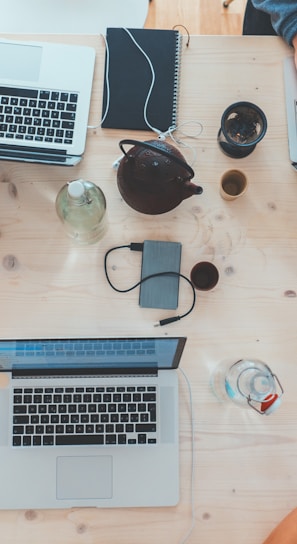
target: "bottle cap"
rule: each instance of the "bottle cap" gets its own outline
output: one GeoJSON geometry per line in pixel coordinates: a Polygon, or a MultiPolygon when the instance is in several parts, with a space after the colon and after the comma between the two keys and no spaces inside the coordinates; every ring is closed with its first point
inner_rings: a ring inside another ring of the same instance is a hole
{"type": "Polygon", "coordinates": [[[75,180],[77,181],[70,182],[68,185],[68,193],[71,197],[76,199],[81,198],[85,191],[84,185],[82,180],[75,180]]]}
{"type": "Polygon", "coordinates": [[[274,395],[269,395],[265,398],[261,404],[261,413],[262,411],[265,415],[269,415],[272,413],[279,407],[281,403],[281,399],[280,398],[277,394],[272,394],[274,395]]]}

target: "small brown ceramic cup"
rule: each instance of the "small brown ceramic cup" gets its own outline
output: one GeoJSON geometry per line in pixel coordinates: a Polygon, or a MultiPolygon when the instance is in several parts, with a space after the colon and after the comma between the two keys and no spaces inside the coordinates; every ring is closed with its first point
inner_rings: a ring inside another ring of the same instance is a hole
{"type": "Polygon", "coordinates": [[[220,196],[226,200],[233,200],[244,194],[246,192],[248,185],[248,181],[246,176],[243,172],[239,170],[233,169],[234,170],[229,170],[224,173],[221,178],[220,183],[220,196]]]}
{"type": "Polygon", "coordinates": [[[197,263],[192,269],[190,276],[191,281],[196,289],[206,291],[213,289],[217,283],[219,278],[219,273],[215,265],[210,262],[205,261],[197,263]]]}

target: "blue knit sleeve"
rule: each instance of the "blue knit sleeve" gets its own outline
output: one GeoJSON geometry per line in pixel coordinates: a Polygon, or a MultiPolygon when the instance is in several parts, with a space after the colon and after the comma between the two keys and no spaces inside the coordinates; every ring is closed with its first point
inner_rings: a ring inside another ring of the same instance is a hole
{"type": "Polygon", "coordinates": [[[270,15],[272,25],[276,32],[285,39],[287,43],[291,45],[292,40],[297,33],[297,0],[251,0],[255,8],[264,11],[270,15]]]}

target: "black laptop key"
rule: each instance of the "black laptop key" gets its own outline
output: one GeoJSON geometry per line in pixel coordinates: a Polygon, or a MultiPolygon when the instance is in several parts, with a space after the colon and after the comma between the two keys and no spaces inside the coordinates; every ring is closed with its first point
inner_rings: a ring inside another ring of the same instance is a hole
{"type": "Polygon", "coordinates": [[[27,425],[25,428],[25,434],[28,435],[32,435],[34,432],[34,426],[32,425],[27,425]]]}
{"type": "Polygon", "coordinates": [[[30,435],[26,435],[24,436],[23,437],[23,446],[31,446],[32,441],[32,437],[30,435]]]}
{"type": "Polygon", "coordinates": [[[63,111],[60,116],[61,119],[70,121],[74,121],[75,119],[75,113],[71,112],[67,112],[63,111]]]}
{"type": "Polygon", "coordinates": [[[105,440],[106,445],[113,445],[117,443],[117,438],[115,434],[109,434],[111,435],[106,435],[105,440]]]}
{"type": "Polygon", "coordinates": [[[53,446],[54,444],[54,436],[46,435],[45,434],[42,438],[42,442],[43,446],[53,446]]]}
{"type": "Polygon", "coordinates": [[[31,98],[35,98],[39,95],[37,90],[14,88],[16,87],[2,87],[1,85],[0,90],[0,95],[19,96],[25,96],[31,98]]]}
{"type": "Polygon", "coordinates": [[[20,425],[14,425],[13,428],[13,434],[16,435],[22,435],[24,432],[24,426],[20,425]]]}
{"type": "Polygon", "coordinates": [[[156,405],[151,403],[149,404],[148,405],[148,410],[150,414],[150,420],[151,422],[155,422],[156,420],[156,405]]]}
{"type": "Polygon", "coordinates": [[[44,425],[36,425],[36,433],[37,435],[41,435],[44,434],[44,425]]]}
{"type": "Polygon", "coordinates": [[[49,91],[45,91],[41,90],[40,93],[39,98],[40,96],[40,99],[48,100],[50,98],[50,94],[49,91]]]}
{"type": "Polygon", "coordinates": [[[150,392],[152,393],[144,393],[143,396],[143,401],[146,402],[154,402],[156,399],[156,393],[150,392]]]}
{"type": "Polygon", "coordinates": [[[74,432],[74,425],[66,425],[65,428],[67,434],[73,434],[74,432]]]}
{"type": "Polygon", "coordinates": [[[19,425],[23,425],[28,424],[30,420],[28,415],[14,415],[13,420],[13,424],[18,426],[19,425]]]}
{"type": "Polygon", "coordinates": [[[51,425],[46,425],[45,430],[46,430],[46,434],[48,435],[52,435],[54,432],[54,425],[53,425],[49,424],[51,425]]]}
{"type": "Polygon", "coordinates": [[[152,423],[139,423],[141,424],[136,424],[136,432],[140,433],[155,432],[156,432],[156,424],[152,423]]]}
{"type": "Polygon", "coordinates": [[[90,435],[82,434],[80,435],[57,435],[56,438],[56,445],[58,446],[71,445],[100,445],[104,444],[103,435],[99,435],[93,434],[90,435]]]}
{"type": "Polygon", "coordinates": [[[64,434],[64,425],[58,424],[56,427],[56,433],[59,434],[64,434]]]}

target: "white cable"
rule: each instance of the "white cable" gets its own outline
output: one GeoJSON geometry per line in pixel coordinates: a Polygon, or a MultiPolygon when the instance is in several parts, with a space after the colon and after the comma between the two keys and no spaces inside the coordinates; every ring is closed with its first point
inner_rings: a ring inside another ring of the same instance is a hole
{"type": "Polygon", "coordinates": [[[195,464],[194,453],[195,450],[194,445],[194,419],[193,406],[191,385],[189,380],[185,372],[179,367],[179,369],[182,374],[187,385],[189,397],[190,409],[191,434],[191,472],[190,483],[191,513],[191,524],[187,532],[180,542],[180,544],[185,544],[192,532],[195,526],[195,516],[194,493],[194,481],[195,471],[194,462],[195,464]]]}
{"type": "Polygon", "coordinates": [[[103,34],[102,36],[103,38],[105,43],[106,51],[105,82],[106,88],[106,106],[104,114],[99,124],[95,125],[90,125],[86,128],[91,129],[95,129],[100,128],[106,117],[109,109],[110,101],[110,95],[109,74],[109,58],[110,60],[109,49],[108,44],[105,36],[103,34]]]}
{"type": "MultiPolygon", "coordinates": [[[[173,136],[173,132],[179,131],[181,135],[187,138],[198,138],[201,134],[203,130],[203,125],[198,121],[190,121],[184,122],[180,125],[177,126],[173,125],[168,128],[167,131],[163,132],[157,128],[151,125],[147,117],[147,111],[148,105],[155,82],[155,73],[153,65],[150,59],[146,53],[137,42],[134,37],[128,29],[123,27],[123,29],[129,36],[135,45],[143,55],[147,61],[150,68],[152,78],[148,93],[145,101],[143,113],[145,122],[150,129],[158,135],[158,139],[164,141],[168,136],[177,145],[190,149],[193,155],[192,160],[190,163],[191,167],[196,162],[197,154],[194,148],[176,136],[173,136]],[[188,134],[182,130],[185,125],[195,124],[199,126],[199,131],[194,134],[188,134]]],[[[108,114],[110,103],[110,94],[109,73],[110,55],[108,43],[106,37],[102,35],[105,43],[106,51],[105,81],[106,93],[106,104],[105,111],[100,122],[96,125],[88,125],[87,129],[96,129],[101,127],[108,114]]],[[[117,169],[123,156],[122,156],[113,162],[113,168],[117,169]]]]}
{"type": "MultiPolygon", "coordinates": [[[[123,30],[127,33],[134,44],[140,51],[147,61],[150,68],[152,78],[148,93],[145,101],[143,115],[144,115],[144,119],[148,127],[154,132],[156,132],[160,139],[165,140],[167,133],[168,133],[176,128],[174,126],[170,127],[167,132],[163,133],[157,128],[152,126],[149,121],[147,117],[147,111],[148,103],[150,99],[153,88],[155,84],[155,73],[152,62],[146,53],[137,42],[134,37],[128,29],[123,27],[123,30]]],[[[105,82],[106,88],[106,106],[104,114],[99,124],[95,125],[90,125],[86,128],[91,129],[96,129],[100,127],[104,121],[108,113],[109,108],[110,104],[110,96],[109,73],[109,61],[110,57],[108,43],[106,38],[103,34],[102,36],[105,42],[106,52],[105,82]]]]}
{"type": "Polygon", "coordinates": [[[152,126],[149,122],[147,118],[147,108],[149,100],[151,96],[152,90],[154,86],[155,82],[155,73],[152,62],[146,53],[141,47],[127,28],[123,28],[123,29],[129,36],[135,45],[143,55],[147,61],[149,65],[152,77],[150,87],[145,101],[143,115],[144,115],[144,119],[146,123],[152,131],[156,132],[159,136],[161,133],[161,131],[155,127],[152,126]]]}

